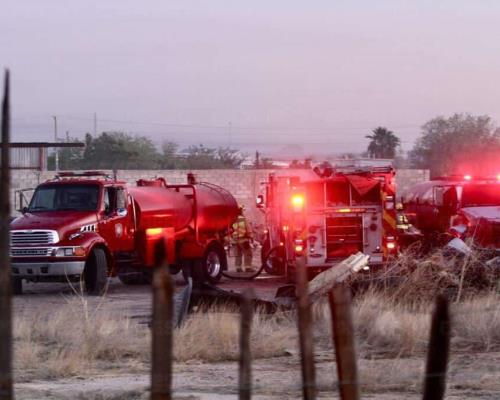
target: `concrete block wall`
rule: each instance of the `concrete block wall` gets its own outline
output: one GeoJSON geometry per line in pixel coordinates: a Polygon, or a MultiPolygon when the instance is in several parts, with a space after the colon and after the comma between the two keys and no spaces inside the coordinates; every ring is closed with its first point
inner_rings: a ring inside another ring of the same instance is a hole
{"type": "MultiPolygon", "coordinates": [[[[227,170],[222,170],[121,170],[117,171],[118,179],[125,181],[130,185],[134,185],[138,179],[152,179],[158,177],[164,177],[168,183],[177,184],[186,183],[187,172],[193,172],[198,180],[212,183],[221,186],[231,192],[238,202],[245,206],[247,217],[256,223],[262,223],[262,213],[254,206],[256,197],[261,191],[261,182],[265,182],[268,176],[274,170],[227,170]]],[[[40,183],[50,179],[55,175],[53,171],[48,171],[12,170],[11,192],[12,204],[14,205],[14,194],[16,190],[35,187],[40,183]]],[[[402,169],[397,171],[396,178],[399,194],[402,194],[412,185],[429,179],[429,170],[420,170],[402,169]]],[[[288,170],[291,175],[302,172],[304,170],[288,170]]],[[[105,171],[112,175],[113,171],[105,171]]]]}

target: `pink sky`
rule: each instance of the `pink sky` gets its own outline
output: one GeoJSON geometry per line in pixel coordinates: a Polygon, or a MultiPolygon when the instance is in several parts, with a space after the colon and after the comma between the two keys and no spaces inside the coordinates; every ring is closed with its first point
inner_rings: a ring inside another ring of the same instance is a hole
{"type": "Polygon", "coordinates": [[[151,136],[155,141],[173,140],[185,145],[202,142],[211,145],[231,145],[249,150],[278,148],[285,143],[300,144],[307,152],[324,151],[339,152],[364,150],[368,141],[363,137],[378,125],[386,126],[401,137],[405,149],[411,148],[422,124],[435,116],[463,112],[489,115],[500,123],[500,44],[500,3],[496,1],[314,1],[134,1],[115,0],[55,1],[12,1],[3,2],[0,17],[0,64],[12,70],[14,140],[50,140],[52,136],[52,115],[58,115],[60,132],[79,137],[93,130],[93,113],[98,115],[98,130],[119,130],[151,136]]]}

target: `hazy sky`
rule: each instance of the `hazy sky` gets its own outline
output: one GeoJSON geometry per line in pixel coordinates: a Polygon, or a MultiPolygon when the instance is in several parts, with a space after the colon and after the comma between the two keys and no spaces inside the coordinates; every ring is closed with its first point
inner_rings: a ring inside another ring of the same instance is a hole
{"type": "Polygon", "coordinates": [[[500,1],[257,1],[206,1],[50,0],[3,0],[0,15],[0,65],[11,68],[12,75],[14,140],[49,140],[53,138],[52,115],[57,115],[61,137],[68,130],[71,136],[82,137],[85,132],[93,132],[93,115],[97,112],[98,130],[119,130],[151,136],[155,141],[173,140],[183,144],[232,145],[246,150],[264,148],[278,150],[285,143],[303,144],[307,152],[320,149],[335,152],[364,150],[368,141],[363,137],[378,125],[387,126],[400,136],[406,149],[411,147],[422,123],[435,116],[463,112],[489,115],[500,123],[500,1]]]}

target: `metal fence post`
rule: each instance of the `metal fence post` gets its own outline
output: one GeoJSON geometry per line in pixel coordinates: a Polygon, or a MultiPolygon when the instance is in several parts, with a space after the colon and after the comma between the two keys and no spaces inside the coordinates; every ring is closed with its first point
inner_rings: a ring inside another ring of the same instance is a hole
{"type": "Polygon", "coordinates": [[[240,345],[239,374],[239,399],[244,400],[250,400],[252,392],[251,358],[250,340],[251,336],[251,328],[253,316],[253,312],[252,299],[255,297],[252,289],[248,289],[244,291],[242,300],[241,309],[240,345]]]}
{"type": "Polygon", "coordinates": [[[329,294],[329,298],[331,315],[332,331],[336,357],[337,365],[338,383],[341,400],[357,400],[360,398],[356,358],[355,343],[355,338],[351,308],[351,295],[349,289],[343,285],[336,285],[329,294]]]}
{"type": "MultiPolygon", "coordinates": [[[[171,384],[172,380],[173,340],[173,305],[174,285],[166,263],[164,261],[161,266],[157,266],[154,271],[153,280],[153,304],[152,327],[152,360],[151,383],[151,400],[170,400],[172,397],[171,384]]],[[[164,246],[157,246],[157,253],[165,254],[164,246]]],[[[156,260],[160,261],[167,258],[157,255],[156,260]]]]}
{"type": "Polygon", "coordinates": [[[444,398],[446,386],[446,374],[449,355],[450,337],[451,326],[448,300],[443,296],[437,296],[436,301],[435,308],[432,316],[431,333],[428,349],[423,398],[425,400],[440,400],[444,398]]]}
{"type": "Polygon", "coordinates": [[[312,326],[313,322],[312,317],[311,307],[308,294],[308,280],[304,257],[298,257],[296,264],[298,307],[298,318],[301,359],[303,387],[303,399],[310,400],[316,398],[315,375],[313,336],[312,326]]]}
{"type": "Polygon", "coordinates": [[[2,139],[1,160],[0,185],[0,400],[9,400],[13,398],[12,375],[12,317],[11,294],[12,290],[11,279],[10,256],[9,224],[10,210],[10,150],[9,146],[10,140],[10,115],[9,92],[9,72],[5,71],[5,82],[2,106],[1,135],[2,139]]]}

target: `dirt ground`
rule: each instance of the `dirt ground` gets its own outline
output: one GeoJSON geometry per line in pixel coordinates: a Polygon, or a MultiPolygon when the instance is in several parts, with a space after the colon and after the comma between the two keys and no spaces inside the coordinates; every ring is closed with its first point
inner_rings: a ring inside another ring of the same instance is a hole
{"type": "MultiPolygon", "coordinates": [[[[113,399],[149,399],[149,376],[147,372],[134,374],[115,366],[109,372],[89,378],[76,376],[68,379],[26,381],[15,383],[16,399],[94,399],[98,400],[113,399]]],[[[372,399],[421,399],[421,387],[424,364],[423,358],[384,358],[380,355],[361,354],[359,361],[363,398],[372,399]]],[[[500,391],[500,353],[494,352],[468,353],[452,353],[449,370],[447,399],[498,399],[500,391]]],[[[208,363],[196,361],[175,363],[173,385],[176,399],[237,399],[238,371],[237,362],[208,363]]],[[[289,350],[289,356],[255,360],[253,364],[254,399],[289,399],[301,398],[301,387],[300,360],[298,346],[289,350]]],[[[111,279],[106,301],[117,313],[125,315],[140,323],[146,322],[151,312],[151,292],[148,286],[124,286],[116,279],[111,279]]],[[[14,298],[14,314],[22,312],[35,315],[39,309],[56,308],[68,296],[75,296],[66,284],[30,284],[25,286],[25,294],[14,298]]],[[[316,373],[319,398],[337,398],[336,373],[333,350],[324,346],[316,346],[316,373]]],[[[258,296],[272,300],[278,286],[284,284],[280,279],[263,275],[255,281],[249,282],[224,280],[220,285],[224,289],[240,291],[247,287],[254,287],[258,296]]],[[[179,291],[184,285],[181,277],[177,275],[175,282],[179,291]]],[[[92,298],[91,302],[99,302],[98,298],[92,298]]]]}

